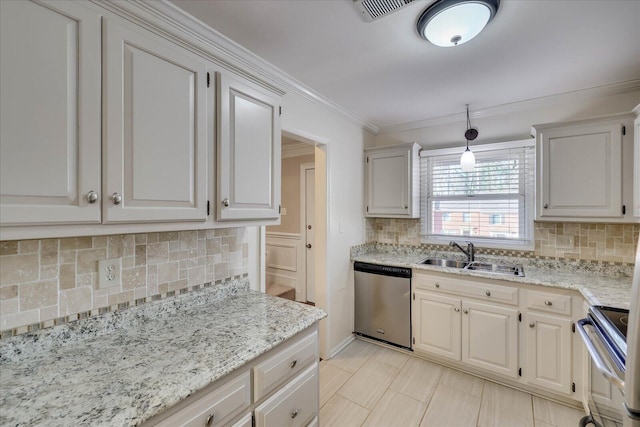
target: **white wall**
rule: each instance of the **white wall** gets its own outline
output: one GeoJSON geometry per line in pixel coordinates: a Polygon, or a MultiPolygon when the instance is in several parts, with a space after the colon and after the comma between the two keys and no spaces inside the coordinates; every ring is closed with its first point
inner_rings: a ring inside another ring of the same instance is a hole
{"type": "MultiPolygon", "coordinates": [[[[483,117],[473,118],[473,106],[471,106],[472,126],[479,130],[479,138],[471,143],[471,147],[476,144],[524,139],[530,137],[531,126],[537,124],[571,121],[612,114],[629,113],[640,101],[640,90],[631,93],[603,96],[576,95],[560,96],[528,103],[516,104],[510,107],[495,109],[498,113],[493,115],[490,109],[483,117]]],[[[378,134],[370,146],[383,146],[414,141],[426,148],[440,148],[465,145],[464,132],[466,128],[466,119],[463,113],[453,118],[442,118],[445,123],[414,129],[387,133],[383,131],[378,134]]]]}
{"type": "Polygon", "coordinates": [[[364,242],[363,191],[363,146],[373,143],[373,135],[352,122],[294,93],[284,95],[283,104],[282,129],[293,133],[297,131],[318,136],[328,141],[326,150],[329,172],[328,181],[329,215],[327,235],[327,254],[326,301],[329,316],[320,327],[327,332],[321,345],[321,357],[328,357],[347,340],[351,339],[353,328],[353,313],[354,301],[352,264],[349,259],[350,247],[364,242]],[[339,232],[342,223],[344,232],[339,232]]]}

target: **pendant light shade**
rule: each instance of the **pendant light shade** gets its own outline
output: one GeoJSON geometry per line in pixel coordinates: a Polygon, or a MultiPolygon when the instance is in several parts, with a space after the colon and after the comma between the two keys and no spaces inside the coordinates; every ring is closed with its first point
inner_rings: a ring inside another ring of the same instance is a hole
{"type": "Polygon", "coordinates": [[[420,36],[437,46],[446,47],[454,46],[465,43],[479,34],[482,30],[494,17],[500,4],[500,0],[438,0],[429,6],[420,16],[417,22],[417,29],[420,36]]]}
{"type": "Polygon", "coordinates": [[[466,108],[467,128],[464,135],[466,140],[466,148],[461,157],[460,164],[462,172],[472,172],[475,167],[475,156],[469,148],[469,141],[477,139],[478,133],[477,129],[471,127],[469,115],[469,106],[470,105],[466,104],[466,108]]]}

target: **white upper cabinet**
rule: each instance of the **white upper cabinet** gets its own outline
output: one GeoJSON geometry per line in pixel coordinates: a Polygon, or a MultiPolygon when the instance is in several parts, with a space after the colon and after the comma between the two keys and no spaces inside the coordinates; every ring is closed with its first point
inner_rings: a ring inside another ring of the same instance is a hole
{"type": "Polygon", "coordinates": [[[218,73],[217,169],[217,221],[238,220],[278,219],[280,210],[281,138],[279,109],[280,97],[263,89],[256,85],[239,77],[218,73]]]}
{"type": "Polygon", "coordinates": [[[0,61],[2,68],[0,76],[0,219],[3,225],[32,224],[100,223],[100,93],[101,81],[100,16],[77,3],[62,1],[39,3],[24,1],[0,1],[0,61]]]}
{"type": "Polygon", "coordinates": [[[104,222],[179,221],[206,221],[207,143],[207,89],[213,94],[213,83],[207,88],[207,62],[193,53],[143,29],[104,20],[104,85],[105,115],[103,208],[104,222]]]}
{"type": "MultiPolygon", "coordinates": [[[[537,197],[536,220],[554,220],[599,221],[616,222],[632,220],[631,190],[632,184],[632,168],[630,154],[632,141],[630,136],[623,138],[623,129],[628,121],[629,116],[571,123],[535,126],[533,132],[537,138],[537,197]]],[[[631,130],[627,125],[627,132],[631,130]]]]}
{"type": "Polygon", "coordinates": [[[419,156],[420,146],[415,143],[409,143],[396,146],[369,149],[365,150],[365,217],[414,218],[419,218],[420,213],[419,190],[419,156]]]}

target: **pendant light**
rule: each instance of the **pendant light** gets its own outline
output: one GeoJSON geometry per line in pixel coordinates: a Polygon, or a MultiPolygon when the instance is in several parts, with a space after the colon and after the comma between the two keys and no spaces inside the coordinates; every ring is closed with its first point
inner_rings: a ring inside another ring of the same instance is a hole
{"type": "Polygon", "coordinates": [[[444,47],[456,46],[465,43],[478,35],[496,14],[500,4],[500,0],[438,0],[425,9],[417,21],[417,29],[420,36],[437,46],[444,47]]]}
{"type": "Polygon", "coordinates": [[[466,104],[466,108],[467,128],[464,135],[466,140],[466,149],[461,156],[460,165],[463,172],[471,172],[475,167],[475,156],[469,148],[469,141],[472,141],[476,139],[478,135],[477,129],[471,127],[469,115],[469,104],[466,104]]]}

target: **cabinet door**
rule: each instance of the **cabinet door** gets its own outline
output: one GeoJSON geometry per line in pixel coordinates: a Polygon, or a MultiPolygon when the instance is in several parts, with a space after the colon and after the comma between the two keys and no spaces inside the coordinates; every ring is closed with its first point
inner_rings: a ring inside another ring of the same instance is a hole
{"type": "Polygon", "coordinates": [[[540,386],[552,391],[564,394],[571,394],[571,350],[572,336],[570,319],[529,312],[526,317],[527,342],[527,350],[526,375],[529,383],[540,386]]]}
{"type": "Polygon", "coordinates": [[[518,322],[516,309],[489,304],[467,301],[462,302],[462,361],[467,364],[514,378],[518,377],[518,355],[517,328],[518,322]]]}
{"type": "Polygon", "coordinates": [[[91,191],[100,194],[100,17],[77,2],[60,1],[40,3],[28,1],[0,1],[0,61],[2,68],[0,80],[0,220],[3,225],[85,223],[100,223],[100,201],[89,202],[87,196],[91,191]]]}
{"type": "Polygon", "coordinates": [[[207,63],[198,56],[141,28],[125,26],[112,21],[104,20],[104,97],[105,101],[104,188],[103,206],[104,222],[179,221],[206,220],[206,158],[206,129],[207,63]],[[119,204],[114,195],[122,197],[119,204]]]}
{"type": "Polygon", "coordinates": [[[542,131],[539,161],[539,186],[541,192],[537,211],[539,218],[556,217],[574,217],[617,218],[622,217],[622,139],[620,122],[608,122],[549,129],[542,131]]]}
{"type": "Polygon", "coordinates": [[[280,199],[280,187],[281,137],[279,113],[279,97],[269,93],[248,82],[226,74],[218,73],[218,110],[217,167],[217,220],[279,219],[280,199]]]}
{"type": "Polygon", "coordinates": [[[461,303],[460,299],[439,295],[427,292],[415,292],[415,297],[413,304],[414,323],[413,323],[415,340],[414,351],[421,351],[442,356],[459,361],[461,357],[461,341],[460,336],[461,326],[460,307],[461,303]]]}
{"type": "Polygon", "coordinates": [[[636,117],[634,121],[634,185],[634,216],[640,219],[640,117],[636,117]]]}
{"type": "Polygon", "coordinates": [[[409,186],[411,178],[410,150],[401,150],[372,153],[367,154],[366,166],[368,182],[366,216],[386,215],[408,215],[410,192],[409,186]]]}

